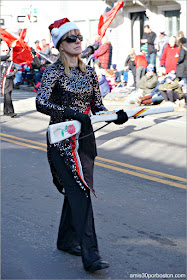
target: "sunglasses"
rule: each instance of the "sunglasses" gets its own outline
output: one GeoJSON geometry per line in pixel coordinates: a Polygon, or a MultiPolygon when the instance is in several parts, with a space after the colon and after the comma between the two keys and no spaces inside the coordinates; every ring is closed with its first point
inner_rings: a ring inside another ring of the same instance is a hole
{"type": "Polygon", "coordinates": [[[78,36],[74,35],[70,35],[72,36],[68,36],[64,39],[61,41],[66,41],[68,43],[75,43],[77,40],[78,39],[81,41],[83,41],[83,36],[81,35],[76,35],[78,36]]]}

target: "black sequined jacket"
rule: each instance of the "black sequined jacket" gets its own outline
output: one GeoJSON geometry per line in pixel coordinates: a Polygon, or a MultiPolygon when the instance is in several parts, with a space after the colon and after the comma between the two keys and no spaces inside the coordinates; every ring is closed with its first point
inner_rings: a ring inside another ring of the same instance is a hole
{"type": "MultiPolygon", "coordinates": [[[[89,114],[90,111],[94,114],[99,111],[107,111],[102,102],[97,76],[93,68],[87,65],[85,74],[78,67],[74,68],[70,68],[70,76],[67,76],[64,71],[64,66],[59,61],[46,68],[43,74],[40,87],[37,94],[36,101],[36,107],[39,112],[46,114],[50,116],[50,124],[52,124],[65,121],[63,115],[65,107],[68,107],[79,112],[89,114]]],[[[55,144],[50,144],[47,139],[48,159],[53,177],[53,181],[59,191],[63,193],[63,186],[55,169],[50,156],[50,148],[55,147],[58,151],[60,156],[64,157],[64,162],[66,163],[67,169],[71,170],[75,180],[83,190],[89,189],[95,194],[93,187],[93,181],[91,177],[93,176],[93,162],[96,155],[96,150],[94,134],[82,140],[70,142],[73,138],[64,140],[55,144]]]]}

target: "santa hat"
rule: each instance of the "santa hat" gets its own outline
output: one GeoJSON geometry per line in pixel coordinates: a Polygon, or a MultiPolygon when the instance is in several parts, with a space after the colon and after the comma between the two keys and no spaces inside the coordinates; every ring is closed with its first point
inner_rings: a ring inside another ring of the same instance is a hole
{"type": "Polygon", "coordinates": [[[80,30],[78,26],[73,22],[69,22],[71,21],[67,18],[64,18],[57,21],[56,21],[52,24],[49,27],[50,32],[52,36],[52,40],[55,47],[56,48],[59,41],[66,33],[72,30],[80,30]]]}

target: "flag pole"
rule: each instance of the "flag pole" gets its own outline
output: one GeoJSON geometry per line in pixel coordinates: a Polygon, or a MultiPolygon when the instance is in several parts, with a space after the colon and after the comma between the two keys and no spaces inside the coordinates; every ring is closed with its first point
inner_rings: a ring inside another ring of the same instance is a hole
{"type": "Polygon", "coordinates": [[[49,61],[50,63],[54,63],[55,62],[51,60],[44,55],[35,50],[35,52],[45,59],[49,61]]]}

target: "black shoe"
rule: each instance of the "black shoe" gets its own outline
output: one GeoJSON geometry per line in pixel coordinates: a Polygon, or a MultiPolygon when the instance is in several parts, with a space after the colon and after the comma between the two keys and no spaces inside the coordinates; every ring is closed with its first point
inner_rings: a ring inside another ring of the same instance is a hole
{"type": "Polygon", "coordinates": [[[14,89],[20,89],[19,85],[15,84],[14,87],[14,89]]]}
{"type": "Polygon", "coordinates": [[[17,114],[15,113],[4,113],[5,116],[10,116],[12,118],[17,116],[17,114]]]}
{"type": "Polygon", "coordinates": [[[84,269],[89,272],[93,272],[98,270],[105,269],[109,267],[109,263],[101,259],[100,259],[96,261],[92,264],[92,265],[84,269]]]}
{"type": "Polygon", "coordinates": [[[58,250],[65,251],[63,252],[68,252],[70,254],[77,256],[81,256],[81,250],[80,246],[79,246],[72,248],[67,249],[61,248],[57,246],[58,250]]]}
{"type": "Polygon", "coordinates": [[[12,118],[16,117],[18,115],[15,113],[11,113],[10,116],[12,118]]]}

